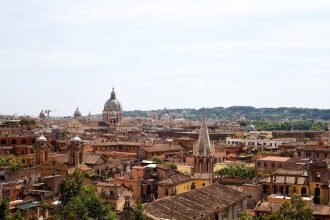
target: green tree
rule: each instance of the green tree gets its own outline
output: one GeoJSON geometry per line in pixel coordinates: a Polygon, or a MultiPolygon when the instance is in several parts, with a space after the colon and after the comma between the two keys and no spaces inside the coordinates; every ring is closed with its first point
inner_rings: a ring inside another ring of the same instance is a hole
{"type": "Polygon", "coordinates": [[[103,200],[97,195],[95,187],[83,185],[83,179],[85,174],[81,172],[76,172],[67,177],[62,184],[60,190],[60,198],[61,204],[56,208],[52,214],[53,218],[55,219],[59,217],[60,219],[79,220],[88,220],[92,219],[103,220],[113,220],[118,219],[114,212],[112,210],[110,205],[103,202],[103,200]]]}
{"type": "Polygon", "coordinates": [[[244,211],[240,213],[238,217],[238,220],[252,220],[253,218],[247,214],[248,213],[244,211]]]}
{"type": "Polygon", "coordinates": [[[2,200],[4,201],[0,203],[0,219],[4,219],[3,220],[7,219],[8,215],[8,213],[9,199],[10,198],[6,197],[2,200]]]}
{"type": "Polygon", "coordinates": [[[163,165],[170,168],[175,169],[177,169],[177,165],[175,163],[171,162],[165,162],[163,165]]]}
{"type": "Polygon", "coordinates": [[[251,167],[234,165],[232,166],[230,166],[217,171],[217,173],[221,176],[226,176],[230,178],[237,179],[253,179],[256,175],[255,168],[251,167]]]}
{"type": "Polygon", "coordinates": [[[16,211],[12,214],[10,214],[8,220],[24,220],[26,219],[22,212],[18,210],[19,211],[16,211]]]}
{"type": "Polygon", "coordinates": [[[22,168],[23,164],[21,159],[18,159],[17,157],[14,157],[10,158],[7,162],[7,164],[10,170],[15,171],[16,171],[22,168]]]}
{"type": "Polygon", "coordinates": [[[152,159],[152,161],[158,164],[163,164],[163,160],[159,157],[157,156],[153,156],[152,159]]]}
{"type": "Polygon", "coordinates": [[[144,212],[144,208],[142,203],[140,199],[139,199],[136,205],[133,209],[132,216],[132,220],[146,220],[147,218],[144,212]]]}
{"type": "Polygon", "coordinates": [[[85,174],[82,172],[74,172],[74,173],[66,177],[66,178],[63,182],[60,187],[60,200],[63,205],[67,205],[65,204],[72,198],[78,195],[83,185],[83,179],[85,174]]]}
{"type": "Polygon", "coordinates": [[[282,204],[279,210],[273,213],[265,218],[267,220],[298,220],[296,219],[303,220],[313,220],[314,218],[312,214],[312,210],[311,207],[305,205],[303,200],[301,196],[297,195],[292,195],[291,199],[291,203],[286,202],[282,204]]]}
{"type": "Polygon", "coordinates": [[[0,167],[5,168],[7,168],[12,171],[16,171],[22,168],[23,166],[22,160],[16,157],[12,157],[10,158],[0,158],[0,167]]]}
{"type": "Polygon", "coordinates": [[[19,125],[35,125],[36,124],[36,120],[30,117],[23,117],[21,118],[19,123],[21,124],[19,125]]]}

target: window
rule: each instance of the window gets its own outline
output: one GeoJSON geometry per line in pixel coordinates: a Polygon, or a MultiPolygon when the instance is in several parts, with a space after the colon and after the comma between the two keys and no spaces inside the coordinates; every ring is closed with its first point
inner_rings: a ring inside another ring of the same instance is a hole
{"type": "Polygon", "coordinates": [[[319,182],[321,179],[321,173],[318,171],[316,172],[315,181],[319,182]]]}
{"type": "Polygon", "coordinates": [[[222,211],[222,220],[228,220],[228,208],[227,208],[223,210],[222,211]]]}
{"type": "Polygon", "coordinates": [[[236,210],[236,215],[238,216],[239,215],[241,211],[241,207],[238,207],[236,210]]]}
{"type": "Polygon", "coordinates": [[[257,162],[257,167],[260,167],[260,162],[257,162]]]}
{"type": "Polygon", "coordinates": [[[267,162],[264,162],[264,168],[267,168],[267,162]]]}
{"type": "Polygon", "coordinates": [[[278,163],[278,167],[281,168],[282,168],[282,163],[278,163]]]}
{"type": "Polygon", "coordinates": [[[202,186],[205,186],[207,184],[203,183],[202,186]]]}

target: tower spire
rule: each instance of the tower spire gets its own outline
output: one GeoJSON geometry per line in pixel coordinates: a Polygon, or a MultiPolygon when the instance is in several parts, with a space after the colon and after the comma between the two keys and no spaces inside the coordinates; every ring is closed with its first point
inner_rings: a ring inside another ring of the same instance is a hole
{"type": "Polygon", "coordinates": [[[111,99],[116,99],[116,94],[114,89],[114,85],[112,88],[111,97],[111,99]]]}
{"type": "Polygon", "coordinates": [[[213,155],[213,151],[210,140],[207,125],[205,115],[203,114],[201,121],[201,125],[199,133],[199,137],[196,145],[194,151],[194,156],[211,156],[213,155]]]}

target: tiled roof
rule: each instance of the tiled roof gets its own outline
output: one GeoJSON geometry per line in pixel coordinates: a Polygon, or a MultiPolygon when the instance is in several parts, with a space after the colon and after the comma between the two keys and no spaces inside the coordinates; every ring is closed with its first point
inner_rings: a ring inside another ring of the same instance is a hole
{"type": "Polygon", "coordinates": [[[155,146],[147,147],[146,147],[141,148],[147,152],[151,152],[149,153],[156,152],[164,152],[177,151],[184,150],[184,148],[178,145],[171,145],[173,146],[167,145],[153,145],[155,146]]]}
{"type": "Polygon", "coordinates": [[[299,176],[303,175],[304,171],[305,170],[292,170],[278,169],[276,172],[277,174],[282,175],[298,176],[299,176]]]}
{"type": "Polygon", "coordinates": [[[255,211],[260,212],[271,212],[271,211],[275,212],[279,210],[282,204],[280,203],[271,203],[264,201],[262,202],[260,202],[256,205],[255,210],[255,211]]]}
{"type": "Polygon", "coordinates": [[[213,175],[214,174],[208,173],[194,173],[193,178],[196,179],[203,179],[203,180],[207,179],[211,179],[213,175]]]}
{"type": "Polygon", "coordinates": [[[258,180],[259,183],[271,183],[271,178],[273,178],[273,183],[278,184],[283,184],[300,185],[306,185],[308,182],[308,177],[301,177],[283,176],[276,176],[270,177],[270,176],[258,180]]]}
{"type": "MultiPolygon", "coordinates": [[[[275,212],[279,210],[282,204],[280,203],[271,203],[264,201],[265,202],[260,202],[256,205],[255,210],[255,211],[260,212],[275,212]]],[[[328,205],[312,205],[311,207],[313,211],[313,215],[319,215],[326,216],[330,216],[330,206],[328,205]]]]}
{"type": "Polygon", "coordinates": [[[235,203],[239,202],[246,199],[246,195],[240,192],[231,189],[225,186],[218,183],[213,184],[213,185],[197,189],[187,192],[171,197],[164,198],[148,204],[145,204],[145,209],[147,216],[151,219],[158,219],[162,218],[167,219],[203,219],[207,216],[214,213],[218,209],[223,209],[228,207],[235,203]]]}
{"type": "Polygon", "coordinates": [[[312,206],[313,214],[314,215],[323,215],[323,216],[325,215],[330,216],[330,206],[328,205],[314,205],[312,206]]]}
{"type": "Polygon", "coordinates": [[[160,185],[176,185],[181,183],[188,182],[192,180],[191,176],[182,174],[183,173],[178,173],[180,174],[175,174],[166,179],[163,180],[158,183],[160,185]]]}
{"type": "Polygon", "coordinates": [[[98,160],[102,157],[102,154],[84,154],[84,162],[87,164],[96,164],[98,160]]]}
{"type": "Polygon", "coordinates": [[[282,162],[286,162],[292,160],[292,158],[288,157],[271,156],[270,156],[268,156],[258,159],[258,161],[267,161],[282,162]]]}

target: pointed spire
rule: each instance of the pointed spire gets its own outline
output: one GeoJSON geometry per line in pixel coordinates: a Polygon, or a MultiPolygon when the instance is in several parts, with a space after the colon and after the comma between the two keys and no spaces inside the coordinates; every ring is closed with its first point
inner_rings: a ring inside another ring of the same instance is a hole
{"type": "Polygon", "coordinates": [[[116,99],[116,94],[114,88],[115,87],[112,87],[111,98],[112,99],[116,99]]]}
{"type": "Polygon", "coordinates": [[[206,120],[204,113],[201,120],[201,125],[200,129],[199,136],[197,143],[194,148],[193,154],[195,155],[193,156],[211,156],[213,155],[213,151],[212,146],[209,137],[209,135],[206,120]]]}

